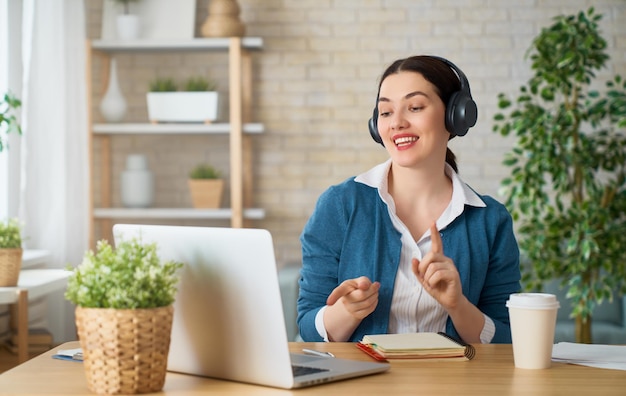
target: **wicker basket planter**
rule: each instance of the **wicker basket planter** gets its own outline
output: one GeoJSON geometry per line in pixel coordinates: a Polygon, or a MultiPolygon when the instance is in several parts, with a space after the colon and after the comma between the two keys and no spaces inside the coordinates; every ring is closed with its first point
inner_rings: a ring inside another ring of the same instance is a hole
{"type": "Polygon", "coordinates": [[[76,320],[77,330],[84,357],[84,367],[88,386],[91,391],[98,394],[132,394],[157,392],[162,389],[165,381],[173,315],[173,305],[149,309],[117,309],[76,307],[76,320]]]}
{"type": "Polygon", "coordinates": [[[194,208],[219,208],[221,205],[222,196],[224,187],[224,179],[189,179],[188,183],[194,208]]]}
{"type": "Polygon", "coordinates": [[[22,264],[22,260],[23,248],[0,248],[0,287],[12,287],[17,285],[22,264]]]}

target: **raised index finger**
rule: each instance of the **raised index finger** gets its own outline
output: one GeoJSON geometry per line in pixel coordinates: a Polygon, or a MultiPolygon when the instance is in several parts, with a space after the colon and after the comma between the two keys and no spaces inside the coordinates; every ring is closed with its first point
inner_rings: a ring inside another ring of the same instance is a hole
{"type": "Polygon", "coordinates": [[[433,223],[430,228],[431,234],[431,252],[435,253],[439,253],[443,254],[443,245],[440,234],[439,233],[436,227],[436,223],[433,223]]]}

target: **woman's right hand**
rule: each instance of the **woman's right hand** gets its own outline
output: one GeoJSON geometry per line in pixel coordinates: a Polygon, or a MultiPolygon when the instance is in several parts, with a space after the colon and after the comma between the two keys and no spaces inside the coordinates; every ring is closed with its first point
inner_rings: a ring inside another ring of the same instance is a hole
{"type": "Polygon", "coordinates": [[[332,291],[327,300],[327,307],[324,316],[324,323],[329,339],[333,341],[344,341],[348,339],[362,320],[374,311],[377,305],[380,286],[380,282],[373,282],[365,276],[357,278],[349,279],[344,281],[332,291]]]}

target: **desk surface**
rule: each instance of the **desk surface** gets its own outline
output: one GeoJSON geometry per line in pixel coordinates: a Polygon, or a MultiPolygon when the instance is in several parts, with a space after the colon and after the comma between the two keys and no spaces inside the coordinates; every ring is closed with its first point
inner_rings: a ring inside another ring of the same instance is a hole
{"type": "MultiPolygon", "coordinates": [[[[473,395],[547,395],[552,394],[575,395],[623,395],[626,388],[626,371],[601,369],[553,362],[551,369],[539,370],[515,369],[513,362],[511,344],[495,345],[476,345],[477,355],[474,360],[467,362],[414,362],[392,363],[391,369],[384,373],[291,391],[172,373],[168,373],[162,395],[191,395],[212,392],[216,394],[257,395],[321,394],[398,395],[448,395],[452,394],[473,395]]],[[[86,385],[82,363],[51,359],[54,349],[0,375],[0,388],[3,394],[28,395],[91,395],[86,385]]],[[[350,343],[290,343],[290,349],[297,353],[304,347],[334,352],[338,357],[365,360],[371,359],[350,343]]],[[[68,349],[78,347],[77,341],[61,345],[58,349],[68,349]]]]}

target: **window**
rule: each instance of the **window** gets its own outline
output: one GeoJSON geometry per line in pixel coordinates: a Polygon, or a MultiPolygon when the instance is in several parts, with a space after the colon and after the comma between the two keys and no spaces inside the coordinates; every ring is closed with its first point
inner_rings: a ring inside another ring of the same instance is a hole
{"type": "MultiPolygon", "coordinates": [[[[21,98],[21,32],[22,0],[0,0],[0,94],[3,98],[5,92],[10,91],[21,98]]],[[[0,154],[0,220],[9,217],[17,217],[19,206],[20,146],[20,138],[11,135],[8,142],[11,150],[4,149],[0,154]]]]}

